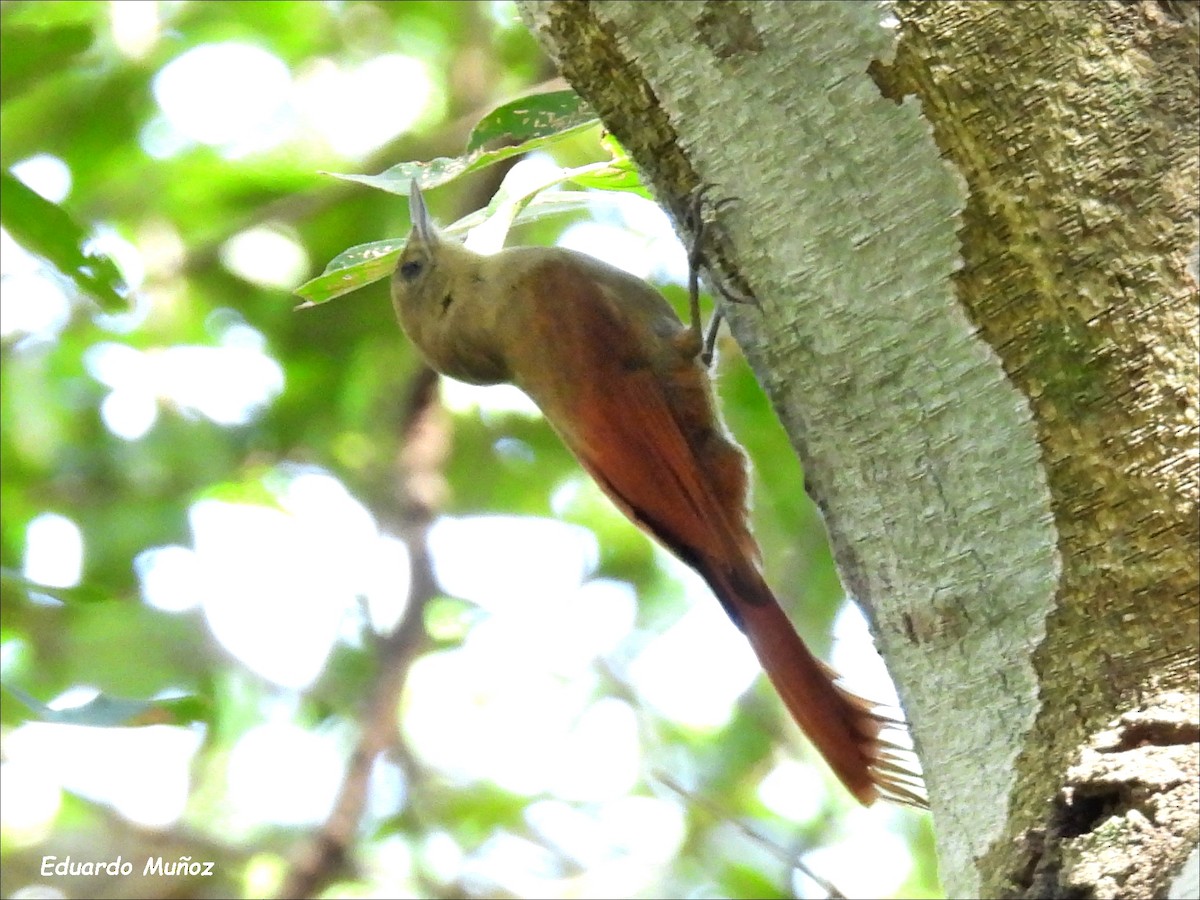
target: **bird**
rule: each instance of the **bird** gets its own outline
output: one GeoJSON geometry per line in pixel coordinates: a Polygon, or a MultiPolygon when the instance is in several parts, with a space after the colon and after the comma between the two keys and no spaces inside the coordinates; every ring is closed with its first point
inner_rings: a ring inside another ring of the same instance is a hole
{"type": "Polygon", "coordinates": [[[696,192],[686,210],[696,237],[689,252],[690,324],[684,324],[664,296],[647,282],[584,253],[560,247],[511,247],[489,256],[477,253],[438,232],[415,177],[409,189],[411,231],[391,279],[391,296],[400,327],[433,370],[471,384],[515,383],[537,404],[547,422],[617,508],[701,576],[746,639],[792,717],[852,795],[867,806],[882,797],[919,808],[926,805],[922,780],[912,767],[911,752],[883,735],[886,730],[905,727],[902,720],[842,685],[836,673],[807,649],[764,578],[761,552],[749,523],[747,458],[720,419],[708,366],[713,330],[706,339],[700,324],[698,277],[705,258],[700,250],[706,187],[696,192]]]}

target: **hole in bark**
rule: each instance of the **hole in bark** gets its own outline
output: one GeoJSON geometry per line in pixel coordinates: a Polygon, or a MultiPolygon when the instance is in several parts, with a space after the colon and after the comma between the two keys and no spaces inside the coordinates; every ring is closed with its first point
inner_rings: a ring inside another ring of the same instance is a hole
{"type": "Polygon", "coordinates": [[[1058,811],[1057,834],[1061,837],[1067,839],[1090,833],[1100,821],[1109,817],[1121,801],[1117,793],[1105,793],[1093,795],[1077,795],[1070,801],[1062,802],[1058,811]]]}

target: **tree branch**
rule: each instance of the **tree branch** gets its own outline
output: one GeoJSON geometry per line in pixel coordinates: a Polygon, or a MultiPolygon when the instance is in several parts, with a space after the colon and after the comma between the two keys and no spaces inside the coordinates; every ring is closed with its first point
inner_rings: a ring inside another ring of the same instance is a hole
{"type": "Polygon", "coordinates": [[[415,486],[436,477],[444,460],[446,441],[437,417],[436,374],[424,366],[414,377],[402,417],[400,450],[397,459],[397,489],[402,517],[393,528],[409,550],[411,577],[409,599],[403,616],[391,632],[377,642],[377,671],[371,695],[359,718],[359,738],[349,760],[343,782],[333,809],[323,825],[296,853],[278,894],[282,898],[315,897],[346,865],[349,852],[356,838],[365,806],[371,772],[380,754],[398,740],[396,716],[407,675],[424,641],[424,607],[437,590],[425,539],[435,511],[415,486]]]}

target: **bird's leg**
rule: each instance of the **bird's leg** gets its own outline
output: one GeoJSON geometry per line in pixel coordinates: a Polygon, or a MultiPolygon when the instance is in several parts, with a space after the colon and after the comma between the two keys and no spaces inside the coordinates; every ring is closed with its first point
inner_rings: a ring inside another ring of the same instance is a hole
{"type": "MultiPolygon", "coordinates": [[[[698,356],[706,368],[712,364],[717,336],[723,315],[719,309],[715,309],[706,329],[702,329],[699,302],[699,284],[700,268],[706,267],[709,280],[723,298],[731,302],[755,302],[755,298],[732,291],[709,265],[702,248],[704,233],[707,227],[703,213],[706,194],[715,186],[706,182],[690,198],[685,216],[693,237],[688,252],[689,274],[689,308],[691,320],[687,344],[690,356],[698,356]]],[[[717,214],[726,206],[738,202],[736,198],[725,198],[714,203],[714,210],[717,214]]]]}
{"type": "Polygon", "coordinates": [[[714,357],[715,345],[718,336],[720,325],[723,319],[723,315],[719,309],[714,309],[709,321],[704,338],[703,346],[699,358],[705,367],[711,366],[714,357]]]}

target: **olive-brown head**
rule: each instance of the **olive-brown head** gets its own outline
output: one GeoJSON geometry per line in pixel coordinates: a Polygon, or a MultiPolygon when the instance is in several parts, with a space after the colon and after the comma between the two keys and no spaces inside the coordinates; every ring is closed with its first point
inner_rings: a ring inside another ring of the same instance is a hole
{"type": "Polygon", "coordinates": [[[391,290],[393,304],[401,327],[431,366],[441,373],[470,383],[490,384],[508,380],[510,374],[494,327],[502,298],[495,297],[484,271],[485,258],[442,236],[432,222],[415,178],[410,187],[410,211],[412,230],[392,277],[391,290]]]}

